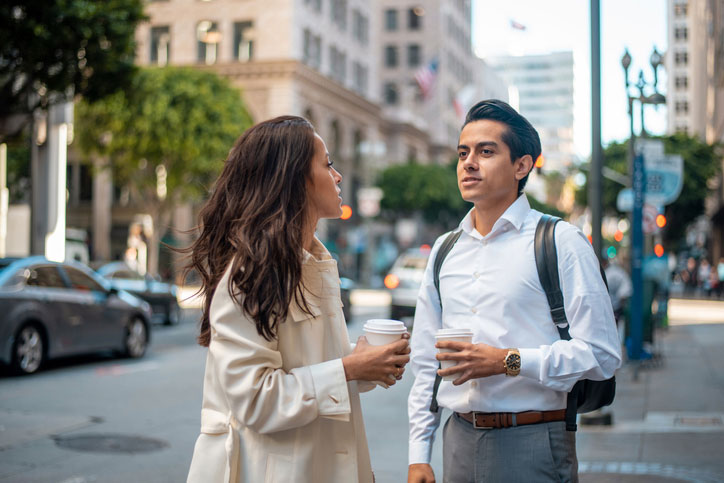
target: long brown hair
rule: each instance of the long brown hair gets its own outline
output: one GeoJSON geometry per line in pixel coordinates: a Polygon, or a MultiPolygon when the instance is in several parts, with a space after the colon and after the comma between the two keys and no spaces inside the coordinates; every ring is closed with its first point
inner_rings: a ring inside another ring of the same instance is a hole
{"type": "Polygon", "coordinates": [[[192,254],[188,269],[196,269],[202,280],[203,311],[198,339],[199,345],[208,346],[210,342],[210,304],[218,284],[231,262],[232,265],[228,289],[231,296],[254,322],[258,333],[267,340],[275,339],[277,325],[285,319],[293,297],[308,313],[309,309],[301,294],[303,232],[308,222],[306,182],[314,152],[314,129],[306,119],[294,116],[281,116],[255,125],[241,135],[230,152],[210,197],[200,212],[200,235],[188,250],[192,254]]]}

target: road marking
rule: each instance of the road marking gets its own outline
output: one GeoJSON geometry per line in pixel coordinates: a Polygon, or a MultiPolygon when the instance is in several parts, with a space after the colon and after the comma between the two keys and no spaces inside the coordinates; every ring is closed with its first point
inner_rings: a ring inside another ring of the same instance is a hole
{"type": "Polygon", "coordinates": [[[95,369],[95,374],[99,376],[117,376],[141,372],[144,372],[158,369],[160,367],[158,363],[149,361],[141,363],[124,365],[118,364],[102,367],[95,369]]]}

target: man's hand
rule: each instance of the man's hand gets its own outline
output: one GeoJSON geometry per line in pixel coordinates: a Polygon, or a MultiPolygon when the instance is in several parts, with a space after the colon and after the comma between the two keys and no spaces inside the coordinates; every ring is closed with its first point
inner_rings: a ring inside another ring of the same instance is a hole
{"type": "Polygon", "coordinates": [[[483,343],[475,344],[451,341],[441,341],[436,343],[435,347],[439,349],[447,349],[457,351],[448,353],[438,353],[436,356],[439,361],[453,361],[457,363],[454,367],[439,370],[438,374],[443,377],[450,375],[461,374],[458,378],[453,381],[453,385],[460,385],[471,379],[487,377],[498,374],[505,374],[504,361],[509,349],[499,349],[483,343]]]}
{"type": "Polygon", "coordinates": [[[408,470],[408,483],[435,483],[435,478],[434,473],[432,467],[428,464],[410,464],[408,470]]]}

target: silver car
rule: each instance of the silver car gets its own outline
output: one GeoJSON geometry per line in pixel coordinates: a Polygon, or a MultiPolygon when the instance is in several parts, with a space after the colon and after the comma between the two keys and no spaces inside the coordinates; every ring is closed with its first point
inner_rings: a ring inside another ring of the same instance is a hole
{"type": "Polygon", "coordinates": [[[27,374],[36,372],[47,359],[108,350],[118,351],[128,357],[139,358],[145,354],[150,338],[151,309],[148,303],[124,291],[115,289],[105,280],[80,263],[55,263],[40,256],[20,259],[0,259],[0,345],[0,362],[10,365],[17,372],[27,374]]]}
{"type": "Polygon", "coordinates": [[[414,317],[417,297],[429,256],[430,248],[420,248],[408,249],[397,258],[384,280],[384,285],[389,291],[391,296],[390,317],[398,320],[404,317],[414,317]]]}

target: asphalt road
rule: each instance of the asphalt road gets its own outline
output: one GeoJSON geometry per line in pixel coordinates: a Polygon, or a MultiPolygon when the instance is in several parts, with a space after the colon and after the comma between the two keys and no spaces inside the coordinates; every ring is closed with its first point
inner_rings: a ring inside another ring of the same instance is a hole
{"type": "MultiPolygon", "coordinates": [[[[28,377],[16,377],[3,374],[0,378],[0,482],[49,482],[72,483],[101,482],[177,482],[185,480],[199,426],[205,350],[194,343],[198,310],[186,309],[181,323],[175,327],[154,326],[150,350],[142,360],[115,359],[111,354],[69,359],[51,363],[41,373],[28,377]]],[[[398,482],[406,477],[407,425],[406,398],[412,378],[407,375],[398,384],[387,390],[379,388],[361,396],[372,460],[378,482],[398,482]]],[[[351,339],[355,341],[366,318],[387,317],[388,307],[367,305],[357,308],[349,326],[351,339]]]]}

